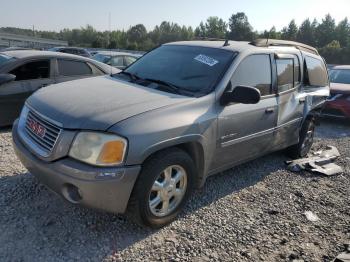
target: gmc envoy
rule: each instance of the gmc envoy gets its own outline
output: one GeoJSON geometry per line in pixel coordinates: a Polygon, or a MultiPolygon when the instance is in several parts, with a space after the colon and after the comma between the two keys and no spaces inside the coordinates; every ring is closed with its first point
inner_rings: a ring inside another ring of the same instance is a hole
{"type": "Polygon", "coordinates": [[[20,117],[13,126],[13,139],[17,155],[30,172],[49,188],[70,202],[115,213],[128,213],[132,219],[140,224],[156,228],[164,226],[174,220],[195,188],[203,186],[207,177],[271,152],[284,149],[294,158],[306,156],[312,145],[316,119],[329,93],[329,81],[325,63],[315,48],[295,42],[262,39],[253,42],[219,41],[202,41],[180,42],[165,44],[151,51],[120,73],[110,76],[102,76],[57,84],[39,90],[27,100],[20,117]]]}

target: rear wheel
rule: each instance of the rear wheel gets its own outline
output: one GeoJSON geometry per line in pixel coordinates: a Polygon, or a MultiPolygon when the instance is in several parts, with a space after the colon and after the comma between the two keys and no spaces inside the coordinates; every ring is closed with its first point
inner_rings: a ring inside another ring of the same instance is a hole
{"type": "Polygon", "coordinates": [[[301,129],[300,134],[299,143],[288,148],[287,152],[289,156],[295,159],[299,158],[306,157],[310,150],[313,144],[314,139],[315,123],[315,119],[313,118],[309,118],[307,119],[306,119],[301,129]]]}
{"type": "Polygon", "coordinates": [[[128,206],[128,213],[131,218],[139,224],[149,226],[155,228],[159,228],[173,221],[181,210],[193,189],[195,168],[193,161],[187,153],[179,149],[175,148],[158,153],[145,162],[141,172],[133,190],[128,206]]]}

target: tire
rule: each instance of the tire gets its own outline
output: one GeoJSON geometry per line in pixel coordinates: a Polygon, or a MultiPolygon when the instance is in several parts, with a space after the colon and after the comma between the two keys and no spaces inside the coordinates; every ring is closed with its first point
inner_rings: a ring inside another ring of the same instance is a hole
{"type": "Polygon", "coordinates": [[[314,137],[315,123],[315,119],[313,118],[308,118],[304,122],[300,132],[299,143],[287,148],[287,153],[291,158],[296,159],[306,157],[310,150],[312,146],[314,137]]]}
{"type": "Polygon", "coordinates": [[[172,222],[181,211],[188,198],[193,191],[195,174],[195,166],[191,157],[184,151],[176,148],[172,148],[164,151],[158,152],[144,163],[138,179],[135,185],[128,204],[127,214],[133,221],[142,226],[147,226],[153,228],[160,228],[172,222]],[[161,202],[157,204],[160,198],[161,202]],[[168,210],[166,204],[168,201],[168,210]],[[169,181],[169,173],[171,178],[169,181]]]}

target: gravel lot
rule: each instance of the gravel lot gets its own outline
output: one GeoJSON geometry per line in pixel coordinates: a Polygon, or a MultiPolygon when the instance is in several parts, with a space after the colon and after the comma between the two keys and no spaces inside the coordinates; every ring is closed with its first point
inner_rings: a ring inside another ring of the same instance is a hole
{"type": "Polygon", "coordinates": [[[199,261],[225,260],[232,261],[290,261],[294,260],[317,261],[330,261],[344,249],[344,244],[350,243],[350,125],[332,121],[323,121],[317,132],[317,140],[313,148],[321,148],[327,144],[337,146],[343,157],[337,162],[345,168],[345,174],[332,177],[322,177],[308,173],[296,174],[286,171],[284,162],[287,158],[282,153],[275,153],[225,172],[208,180],[204,188],[194,194],[184,213],[176,222],[158,231],[138,227],[121,216],[101,213],[67,203],[37,183],[34,177],[26,171],[17,159],[12,149],[10,130],[0,130],[0,261],[142,261],[146,260],[199,261]],[[311,211],[321,219],[316,222],[307,221],[304,211],[311,211]]]}

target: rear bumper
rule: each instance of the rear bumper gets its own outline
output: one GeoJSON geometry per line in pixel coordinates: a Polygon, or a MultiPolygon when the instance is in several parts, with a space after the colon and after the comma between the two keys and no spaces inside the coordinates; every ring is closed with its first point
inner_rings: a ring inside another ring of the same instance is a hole
{"type": "Polygon", "coordinates": [[[142,166],[136,166],[117,168],[99,168],[90,166],[73,160],[68,158],[63,159],[53,162],[46,162],[36,157],[25,147],[21,141],[17,131],[17,122],[15,122],[12,133],[13,137],[13,144],[17,155],[25,167],[42,183],[50,189],[63,197],[70,202],[76,204],[81,204],[85,206],[114,213],[124,213],[126,209],[133,187],[142,166]]]}

